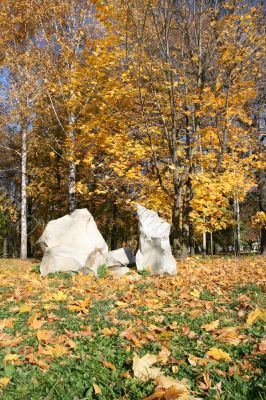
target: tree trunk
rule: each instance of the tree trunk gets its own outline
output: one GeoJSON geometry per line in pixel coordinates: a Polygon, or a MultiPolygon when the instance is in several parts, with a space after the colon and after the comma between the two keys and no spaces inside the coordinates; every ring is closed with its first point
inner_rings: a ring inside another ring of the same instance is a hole
{"type": "MultiPolygon", "coordinates": [[[[261,212],[262,210],[265,214],[266,212],[266,169],[259,172],[258,190],[259,192],[259,206],[261,212]]],[[[261,228],[260,243],[260,254],[266,256],[266,227],[261,228]]]]}
{"type": "Polygon", "coordinates": [[[2,248],[2,252],[3,258],[7,258],[8,257],[7,244],[7,239],[6,236],[3,240],[2,248]]]}
{"type": "Polygon", "coordinates": [[[27,259],[27,133],[26,129],[23,129],[22,136],[21,160],[21,171],[22,175],[21,180],[21,238],[20,259],[27,259]]]}
{"type": "Polygon", "coordinates": [[[69,161],[69,176],[68,187],[69,207],[69,213],[73,212],[76,208],[76,174],[75,153],[75,135],[74,128],[72,128],[74,123],[74,117],[71,113],[69,120],[70,124],[69,139],[70,145],[69,156],[70,154],[69,161]]]}
{"type": "Polygon", "coordinates": [[[240,230],[240,212],[239,201],[237,197],[235,197],[234,200],[234,217],[235,221],[234,232],[234,252],[235,256],[239,256],[240,254],[240,243],[241,239],[240,230]]]}
{"type": "Polygon", "coordinates": [[[266,256],[266,228],[262,228],[261,230],[261,234],[260,251],[261,255],[262,255],[266,256]]]}
{"type": "Polygon", "coordinates": [[[214,253],[214,251],[213,238],[213,234],[214,233],[210,232],[210,253],[213,257],[214,253]]]}
{"type": "Polygon", "coordinates": [[[113,250],[117,249],[117,206],[115,202],[113,204],[113,215],[112,222],[111,239],[111,250],[113,250]]]}
{"type": "Polygon", "coordinates": [[[187,249],[186,242],[184,237],[184,233],[182,228],[181,211],[181,189],[176,183],[175,185],[174,204],[172,214],[172,225],[171,240],[173,249],[173,253],[174,257],[179,258],[185,258],[187,255],[187,249]]]}
{"type": "Polygon", "coordinates": [[[203,255],[206,255],[207,253],[207,243],[206,232],[203,232],[202,235],[202,251],[203,255]]]}

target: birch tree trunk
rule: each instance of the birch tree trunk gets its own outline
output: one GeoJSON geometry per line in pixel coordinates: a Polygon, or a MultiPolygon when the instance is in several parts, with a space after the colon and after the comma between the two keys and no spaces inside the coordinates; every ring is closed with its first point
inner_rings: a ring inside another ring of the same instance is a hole
{"type": "Polygon", "coordinates": [[[73,127],[75,119],[73,114],[71,114],[69,119],[70,125],[69,136],[68,134],[70,145],[70,149],[69,166],[68,187],[69,209],[70,213],[74,211],[76,208],[76,174],[75,153],[75,134],[74,127],[73,127]]]}
{"type": "Polygon", "coordinates": [[[235,197],[234,200],[234,216],[235,220],[234,233],[234,250],[235,256],[239,256],[240,254],[240,243],[241,239],[240,228],[240,212],[239,201],[237,197],[235,197]]]}
{"type": "Polygon", "coordinates": [[[3,244],[2,249],[3,258],[7,258],[8,257],[7,248],[7,238],[6,236],[3,240],[3,244]]]}
{"type": "Polygon", "coordinates": [[[22,134],[21,160],[21,217],[21,238],[20,259],[27,259],[27,133],[26,129],[23,129],[22,134]]]}
{"type": "MultiPolygon", "coordinates": [[[[266,213],[266,170],[263,170],[259,172],[258,188],[259,196],[259,209],[265,213],[266,213]]],[[[262,227],[260,235],[260,253],[265,256],[266,256],[266,227],[262,227]]]]}

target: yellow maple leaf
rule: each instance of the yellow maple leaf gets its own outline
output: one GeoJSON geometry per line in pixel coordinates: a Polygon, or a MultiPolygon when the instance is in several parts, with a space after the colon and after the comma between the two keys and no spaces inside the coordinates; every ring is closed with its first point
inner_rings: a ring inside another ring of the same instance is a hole
{"type": "Polygon", "coordinates": [[[58,291],[57,293],[53,294],[53,296],[54,300],[59,301],[66,300],[67,298],[67,294],[62,291],[58,291]]]}
{"type": "Polygon", "coordinates": [[[19,312],[21,313],[30,312],[32,308],[31,305],[25,304],[24,304],[19,308],[19,312]]]}
{"type": "Polygon", "coordinates": [[[201,292],[199,290],[195,289],[193,289],[189,294],[194,297],[199,298],[201,294],[201,292]]]}
{"type": "Polygon", "coordinates": [[[10,381],[10,378],[6,377],[2,377],[1,379],[0,377],[0,387],[6,386],[10,381]]]}
{"type": "Polygon", "coordinates": [[[252,311],[249,313],[247,318],[246,323],[247,326],[251,326],[256,320],[262,318],[263,320],[263,314],[264,314],[261,310],[257,308],[256,310],[252,311]]]}
{"type": "Polygon", "coordinates": [[[118,331],[117,328],[114,327],[110,328],[104,327],[106,328],[103,328],[101,332],[106,336],[109,336],[117,334],[118,331]]]}
{"type": "Polygon", "coordinates": [[[216,320],[212,322],[211,323],[202,325],[201,328],[207,331],[208,332],[212,331],[218,328],[219,324],[220,321],[218,320],[216,320]]]}
{"type": "Polygon", "coordinates": [[[54,333],[54,331],[50,330],[38,330],[36,334],[38,340],[41,341],[49,342],[53,337],[54,333]]]}
{"type": "Polygon", "coordinates": [[[19,359],[19,355],[15,354],[12,354],[10,353],[6,355],[4,359],[5,362],[9,362],[16,361],[19,359]]]}
{"type": "Polygon", "coordinates": [[[220,360],[231,361],[232,359],[230,355],[226,352],[221,349],[213,347],[207,353],[207,355],[218,361],[220,360]]]}
{"type": "Polygon", "coordinates": [[[68,353],[68,349],[64,346],[59,344],[55,344],[55,346],[48,346],[45,348],[39,347],[39,352],[40,354],[49,355],[55,358],[60,357],[68,353]]]}

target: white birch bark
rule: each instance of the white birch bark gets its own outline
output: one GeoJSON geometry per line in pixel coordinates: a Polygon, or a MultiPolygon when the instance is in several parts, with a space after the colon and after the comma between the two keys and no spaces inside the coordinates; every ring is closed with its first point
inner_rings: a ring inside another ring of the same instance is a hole
{"type": "Polygon", "coordinates": [[[234,252],[236,256],[240,255],[240,244],[241,240],[240,225],[240,212],[239,201],[237,197],[235,197],[234,200],[234,215],[235,219],[234,236],[234,252]]]}
{"type": "Polygon", "coordinates": [[[26,129],[23,129],[22,136],[21,159],[21,216],[21,238],[20,259],[27,259],[27,133],[26,129]]]}
{"type": "Polygon", "coordinates": [[[69,156],[70,154],[69,161],[69,167],[68,186],[69,208],[69,212],[73,212],[76,208],[76,174],[75,153],[75,134],[73,125],[75,120],[74,116],[72,113],[69,118],[70,126],[69,135],[68,133],[70,143],[69,156]]]}

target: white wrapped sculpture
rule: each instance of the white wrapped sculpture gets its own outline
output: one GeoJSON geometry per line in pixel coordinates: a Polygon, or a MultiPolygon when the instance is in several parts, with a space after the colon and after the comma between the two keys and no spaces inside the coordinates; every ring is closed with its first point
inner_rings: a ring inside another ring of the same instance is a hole
{"type": "Polygon", "coordinates": [[[137,212],[139,220],[139,231],[140,235],[139,242],[139,249],[136,256],[136,264],[138,270],[144,270],[150,267],[153,274],[161,274],[176,275],[176,261],[172,254],[169,238],[171,225],[160,218],[156,212],[149,210],[138,204],[137,212]]]}
{"type": "Polygon", "coordinates": [[[71,214],[49,222],[38,242],[45,251],[40,267],[41,274],[44,276],[50,273],[62,271],[78,271],[83,269],[91,270],[97,276],[97,268],[104,263],[105,257],[108,252],[108,247],[106,243],[98,229],[93,217],[87,209],[77,209],[71,214]]]}

